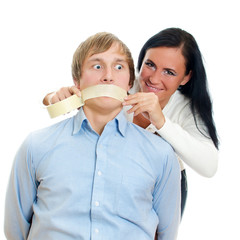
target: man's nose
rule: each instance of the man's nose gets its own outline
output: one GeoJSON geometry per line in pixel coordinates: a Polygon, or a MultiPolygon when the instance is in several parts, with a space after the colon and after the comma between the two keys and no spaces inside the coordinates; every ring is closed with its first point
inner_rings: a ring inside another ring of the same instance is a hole
{"type": "Polygon", "coordinates": [[[105,83],[112,83],[113,81],[113,74],[111,69],[106,69],[103,76],[102,77],[102,82],[105,83]]]}

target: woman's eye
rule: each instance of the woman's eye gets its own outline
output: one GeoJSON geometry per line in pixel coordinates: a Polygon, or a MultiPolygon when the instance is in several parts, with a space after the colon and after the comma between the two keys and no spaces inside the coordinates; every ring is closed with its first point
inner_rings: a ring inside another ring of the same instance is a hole
{"type": "Polygon", "coordinates": [[[97,64],[95,66],[94,64],[94,69],[101,69],[101,65],[97,64]]]}
{"type": "Polygon", "coordinates": [[[176,76],[177,75],[173,72],[169,70],[164,70],[164,74],[172,76],[176,76]]]}
{"type": "Polygon", "coordinates": [[[122,65],[118,64],[114,67],[118,70],[120,70],[124,67],[122,65]]]}
{"type": "Polygon", "coordinates": [[[146,65],[151,68],[155,69],[155,66],[152,62],[146,61],[145,64],[146,65]]]}

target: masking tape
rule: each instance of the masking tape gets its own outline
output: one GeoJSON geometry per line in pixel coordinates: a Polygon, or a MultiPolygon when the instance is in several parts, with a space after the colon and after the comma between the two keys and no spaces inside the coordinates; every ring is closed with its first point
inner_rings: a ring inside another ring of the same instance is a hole
{"type": "Polygon", "coordinates": [[[61,101],[54,104],[48,106],[47,109],[50,116],[52,118],[65,114],[71,111],[83,106],[85,101],[92,98],[102,97],[104,96],[113,98],[123,102],[125,97],[127,96],[127,91],[115,85],[109,84],[103,84],[101,85],[95,85],[82,90],[81,93],[81,97],[74,95],[61,101]]]}

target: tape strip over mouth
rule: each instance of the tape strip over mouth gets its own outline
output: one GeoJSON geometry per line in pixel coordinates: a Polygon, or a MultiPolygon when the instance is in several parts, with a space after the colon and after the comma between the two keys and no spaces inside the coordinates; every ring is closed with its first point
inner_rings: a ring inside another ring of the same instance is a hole
{"type": "Polygon", "coordinates": [[[100,85],[95,85],[87,88],[81,91],[81,97],[74,95],[61,101],[54,104],[47,106],[47,110],[51,118],[54,118],[72,111],[83,106],[85,101],[89,99],[100,97],[110,97],[118,100],[122,102],[123,102],[125,97],[127,96],[127,91],[115,85],[111,84],[102,84],[100,85]]]}

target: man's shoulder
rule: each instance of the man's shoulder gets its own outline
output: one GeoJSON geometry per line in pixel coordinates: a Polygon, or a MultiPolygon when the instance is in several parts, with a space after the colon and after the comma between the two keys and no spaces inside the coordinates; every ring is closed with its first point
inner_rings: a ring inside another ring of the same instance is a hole
{"type": "Polygon", "coordinates": [[[129,129],[128,133],[126,137],[131,140],[127,140],[129,148],[131,148],[131,151],[135,158],[139,159],[141,158],[150,164],[154,172],[158,175],[168,166],[170,169],[174,165],[179,165],[177,160],[176,155],[171,145],[161,137],[146,130],[132,123],[129,123],[129,129]]]}
{"type": "Polygon", "coordinates": [[[62,121],[58,122],[43,128],[36,130],[32,132],[31,133],[32,137],[37,140],[39,139],[39,140],[43,138],[44,137],[51,137],[54,135],[59,134],[57,133],[71,132],[73,126],[72,121],[73,123],[73,117],[66,119],[62,121]]]}
{"type": "Polygon", "coordinates": [[[146,146],[151,147],[154,151],[163,152],[163,148],[165,152],[169,151],[172,151],[172,149],[171,145],[160,136],[156,134],[154,134],[139,126],[133,123],[129,123],[129,129],[131,129],[131,134],[135,141],[139,142],[143,142],[146,146]]]}
{"type": "Polygon", "coordinates": [[[64,120],[46,127],[33,131],[29,134],[25,140],[25,147],[29,150],[35,155],[40,154],[45,152],[55,144],[60,141],[65,141],[66,137],[72,135],[73,123],[73,118],[69,118],[64,120]]]}

